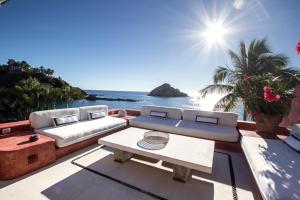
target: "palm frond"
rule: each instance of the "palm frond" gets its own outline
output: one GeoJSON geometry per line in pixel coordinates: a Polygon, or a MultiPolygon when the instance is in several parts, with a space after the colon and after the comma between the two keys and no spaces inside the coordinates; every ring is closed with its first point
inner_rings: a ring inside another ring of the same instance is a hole
{"type": "Polygon", "coordinates": [[[251,75],[256,75],[258,72],[259,64],[256,63],[259,63],[259,57],[264,54],[272,54],[272,51],[271,51],[266,39],[267,38],[264,38],[260,40],[256,40],[256,39],[251,42],[248,49],[248,62],[249,70],[251,75]]]}
{"type": "Polygon", "coordinates": [[[288,57],[282,54],[276,54],[264,53],[266,54],[262,54],[258,57],[256,67],[258,72],[260,73],[273,72],[277,70],[275,69],[281,69],[285,67],[288,63],[288,57]]]}
{"type": "Polygon", "coordinates": [[[214,110],[222,110],[226,112],[233,110],[238,102],[239,98],[232,93],[230,93],[220,99],[216,104],[214,107],[214,110]]]}
{"type": "Polygon", "coordinates": [[[242,63],[245,67],[248,67],[248,63],[247,62],[248,58],[246,50],[246,46],[244,42],[242,40],[240,43],[240,56],[242,63]]]}
{"type": "Polygon", "coordinates": [[[273,74],[276,76],[273,80],[274,81],[282,81],[286,84],[288,84],[290,88],[293,88],[300,84],[300,70],[294,69],[296,68],[288,67],[290,68],[285,68],[277,71],[273,74]]]}
{"type": "Polygon", "coordinates": [[[267,40],[268,39],[264,38],[259,40],[254,39],[250,44],[249,47],[248,52],[251,52],[253,55],[258,56],[262,54],[268,53],[272,53],[271,49],[268,43],[267,44],[267,40]]]}
{"type": "Polygon", "coordinates": [[[220,84],[212,84],[214,85],[209,85],[203,89],[198,92],[203,96],[201,97],[205,97],[207,94],[214,93],[220,93],[218,94],[225,93],[229,93],[233,91],[234,87],[230,85],[220,84]]]}
{"type": "Polygon", "coordinates": [[[219,66],[215,71],[214,76],[213,75],[214,84],[222,83],[227,80],[229,82],[233,81],[231,80],[235,75],[236,73],[237,72],[231,69],[227,66],[228,67],[223,67],[219,66]]]}
{"type": "Polygon", "coordinates": [[[244,66],[242,61],[239,55],[232,50],[228,50],[228,53],[231,59],[232,64],[233,62],[233,67],[238,69],[242,69],[244,66]]]}
{"type": "Polygon", "coordinates": [[[0,0],[0,6],[2,6],[8,2],[10,0],[0,0]]]}

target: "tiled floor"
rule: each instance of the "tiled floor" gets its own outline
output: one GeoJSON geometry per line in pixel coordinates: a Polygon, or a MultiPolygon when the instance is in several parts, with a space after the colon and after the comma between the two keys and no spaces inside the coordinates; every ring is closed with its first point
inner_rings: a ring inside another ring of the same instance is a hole
{"type": "MultiPolygon", "coordinates": [[[[55,200],[64,199],[68,200],[89,199],[117,200],[124,199],[131,199],[135,200],[148,199],[156,199],[160,197],[166,199],[182,200],[205,199],[234,199],[232,193],[232,188],[230,182],[230,173],[227,164],[227,157],[220,153],[216,153],[214,163],[213,175],[208,175],[198,172],[193,172],[193,178],[185,184],[172,179],[171,169],[168,164],[153,160],[147,160],[137,157],[124,164],[114,162],[111,152],[108,148],[101,148],[100,150],[98,145],[94,145],[60,159],[52,165],[15,180],[9,181],[0,181],[0,194],[1,200],[36,200],[50,199],[55,200]],[[82,168],[87,167],[93,170],[122,181],[125,185],[82,168]],[[71,161],[82,155],[85,155],[75,162],[82,167],[72,164],[71,161]],[[157,195],[157,197],[149,195],[146,192],[157,195]],[[86,155],[87,152],[93,152],[86,155]],[[126,183],[132,186],[128,187],[126,183]],[[136,190],[137,187],[142,190],[136,190]]],[[[232,160],[237,190],[237,198],[243,200],[254,199],[250,185],[250,172],[245,160],[241,154],[237,153],[230,153],[232,160]]]]}

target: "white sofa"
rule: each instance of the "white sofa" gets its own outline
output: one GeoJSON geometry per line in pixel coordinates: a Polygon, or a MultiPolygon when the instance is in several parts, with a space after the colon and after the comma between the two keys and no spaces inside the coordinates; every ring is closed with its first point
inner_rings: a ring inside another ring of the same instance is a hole
{"type": "Polygon", "coordinates": [[[126,127],[127,123],[126,120],[107,116],[108,111],[108,107],[103,105],[97,106],[91,106],[76,108],[62,109],[39,111],[31,113],[29,117],[31,125],[36,133],[42,134],[55,139],[57,147],[65,147],[75,143],[80,142],[93,137],[124,127],[126,127]],[[69,115],[77,115],[79,122],[63,126],[54,127],[53,125],[52,118],[57,117],[66,116],[69,115]],[[104,111],[107,115],[104,117],[99,119],[89,120],[88,115],[89,112],[93,112],[96,111],[104,111]]]}
{"type": "Polygon", "coordinates": [[[237,142],[239,139],[239,134],[236,128],[238,115],[234,113],[217,112],[196,110],[191,109],[183,110],[178,108],[174,108],[155,106],[143,106],[141,110],[141,116],[128,121],[131,126],[155,130],[178,134],[207,139],[214,140],[230,142],[237,142]],[[196,116],[213,117],[218,119],[218,124],[210,124],[206,123],[196,122],[196,116]],[[165,118],[150,116],[151,111],[166,112],[168,116],[165,118]]]}
{"type": "Polygon", "coordinates": [[[264,200],[300,200],[300,157],[299,153],[294,150],[282,141],[278,140],[266,139],[259,138],[257,137],[243,136],[241,140],[241,145],[252,172],[261,194],[264,200]]]}
{"type": "Polygon", "coordinates": [[[141,116],[135,118],[129,121],[129,125],[131,126],[143,128],[147,129],[163,131],[172,133],[180,122],[182,117],[182,110],[178,108],[174,108],[157,106],[142,106],[141,112],[141,116]],[[163,112],[167,113],[167,117],[165,118],[149,116],[151,111],[163,112]]]}

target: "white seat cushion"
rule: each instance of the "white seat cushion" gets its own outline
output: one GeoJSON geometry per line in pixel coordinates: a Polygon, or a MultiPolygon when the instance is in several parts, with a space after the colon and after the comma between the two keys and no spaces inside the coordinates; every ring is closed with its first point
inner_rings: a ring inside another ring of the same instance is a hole
{"type": "Polygon", "coordinates": [[[137,127],[154,130],[163,131],[173,133],[176,128],[177,124],[182,120],[164,118],[149,116],[140,116],[130,120],[129,123],[132,126],[137,127]]]}
{"type": "Polygon", "coordinates": [[[300,154],[293,150],[287,145],[283,142],[279,140],[264,139],[255,137],[244,136],[241,141],[243,150],[262,195],[265,200],[300,200],[300,154]]]}
{"type": "Polygon", "coordinates": [[[202,138],[206,139],[223,141],[230,142],[237,142],[239,139],[239,134],[236,128],[235,127],[227,126],[216,125],[212,124],[197,122],[189,121],[185,121],[183,120],[178,124],[176,130],[175,128],[175,133],[190,136],[202,138]]]}
{"type": "Polygon", "coordinates": [[[140,116],[129,121],[130,126],[154,130],[163,131],[183,135],[214,140],[233,142],[237,142],[239,138],[239,134],[235,127],[224,126],[214,125],[197,122],[186,121],[170,119],[148,116],[140,116]]]}
{"type": "Polygon", "coordinates": [[[87,121],[81,121],[78,123],[73,124],[59,127],[49,127],[40,129],[36,129],[35,132],[45,135],[52,138],[56,140],[56,145],[59,147],[64,147],[93,137],[110,131],[116,129],[126,126],[126,120],[107,116],[106,117],[98,119],[87,121]]]}

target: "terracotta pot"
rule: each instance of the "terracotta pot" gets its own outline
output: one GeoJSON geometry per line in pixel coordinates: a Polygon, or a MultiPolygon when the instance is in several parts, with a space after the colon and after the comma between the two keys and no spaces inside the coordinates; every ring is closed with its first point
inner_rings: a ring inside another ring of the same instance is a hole
{"type": "Polygon", "coordinates": [[[256,124],[257,131],[256,132],[264,138],[267,138],[272,139],[276,138],[276,131],[277,131],[279,127],[279,123],[281,122],[283,116],[281,115],[273,115],[261,113],[257,113],[253,115],[255,116],[254,117],[256,124]]]}

